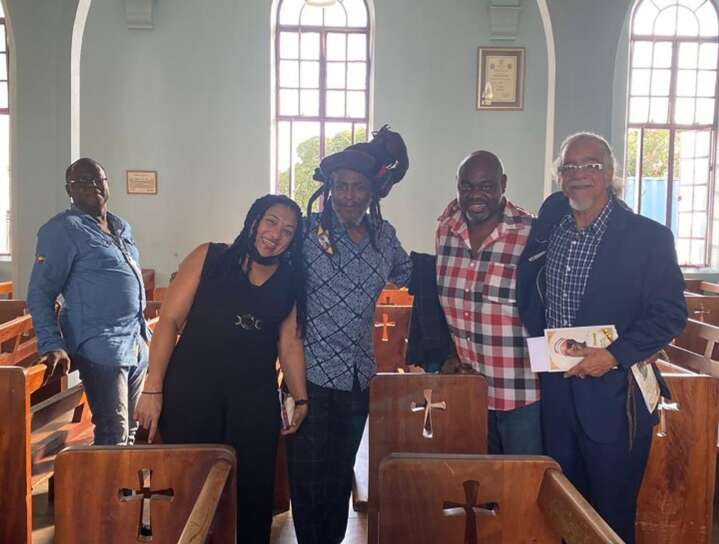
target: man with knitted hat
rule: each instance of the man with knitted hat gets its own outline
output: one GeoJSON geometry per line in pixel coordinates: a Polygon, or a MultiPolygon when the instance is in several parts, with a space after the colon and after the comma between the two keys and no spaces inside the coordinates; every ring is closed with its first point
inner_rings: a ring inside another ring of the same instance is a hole
{"type": "Polygon", "coordinates": [[[402,287],[409,282],[411,263],[396,235],[394,227],[381,216],[380,201],[405,174],[408,167],[406,148],[400,136],[385,126],[375,134],[371,142],[351,146],[322,160],[314,176],[322,185],[309,201],[304,255],[307,283],[307,328],[304,340],[307,377],[309,412],[299,432],[287,441],[294,526],[299,544],[340,543],[345,535],[355,459],[367,417],[369,400],[368,387],[375,370],[372,340],[372,327],[376,300],[388,281],[402,287]],[[324,204],[322,212],[311,213],[312,205],[322,195],[324,204]]]}

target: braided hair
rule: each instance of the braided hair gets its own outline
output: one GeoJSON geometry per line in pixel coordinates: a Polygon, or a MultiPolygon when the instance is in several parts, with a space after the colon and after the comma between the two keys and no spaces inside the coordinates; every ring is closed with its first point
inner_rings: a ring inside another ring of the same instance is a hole
{"type": "Polygon", "coordinates": [[[400,135],[390,130],[387,124],[374,133],[371,142],[355,144],[338,153],[325,157],[315,171],[313,179],[323,184],[310,198],[307,207],[307,216],[310,217],[314,203],[321,195],[324,205],[318,221],[323,230],[328,233],[330,245],[336,250],[331,192],[335,181],[334,172],[340,169],[349,169],[362,174],[369,179],[372,193],[369,205],[369,218],[364,216],[363,220],[367,228],[371,245],[377,251],[377,238],[381,232],[383,221],[380,204],[380,200],[388,194],[392,186],[400,181],[405,175],[409,165],[406,147],[400,135]]]}
{"type": "Polygon", "coordinates": [[[242,266],[247,257],[247,274],[249,275],[252,265],[257,233],[258,224],[269,208],[277,204],[284,205],[295,213],[297,224],[293,237],[287,249],[279,256],[279,260],[288,265],[291,273],[291,286],[294,294],[297,317],[297,329],[303,336],[306,330],[306,298],[304,268],[302,256],[303,234],[302,212],[298,204],[285,195],[268,194],[255,200],[245,218],[243,229],[234,241],[224,252],[220,257],[215,272],[233,270],[236,265],[242,266]]]}

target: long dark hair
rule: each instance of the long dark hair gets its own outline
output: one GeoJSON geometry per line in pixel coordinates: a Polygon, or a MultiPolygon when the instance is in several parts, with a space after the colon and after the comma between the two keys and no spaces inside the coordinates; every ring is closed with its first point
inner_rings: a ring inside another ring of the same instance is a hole
{"type": "Polygon", "coordinates": [[[241,266],[247,257],[248,263],[247,275],[251,271],[253,260],[253,248],[256,241],[258,224],[268,209],[277,204],[284,205],[295,213],[297,224],[293,237],[287,249],[279,256],[280,260],[289,266],[291,273],[291,284],[295,299],[298,331],[304,336],[306,328],[306,299],[304,265],[302,256],[303,234],[303,227],[302,212],[298,204],[285,195],[268,194],[255,200],[245,218],[243,229],[234,241],[221,256],[218,262],[218,270],[228,270],[237,265],[241,266]]]}

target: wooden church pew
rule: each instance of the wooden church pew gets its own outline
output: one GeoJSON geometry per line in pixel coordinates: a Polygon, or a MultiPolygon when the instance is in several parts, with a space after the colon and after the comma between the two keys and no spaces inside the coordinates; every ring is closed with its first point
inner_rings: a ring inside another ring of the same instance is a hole
{"type": "Polygon", "coordinates": [[[196,544],[207,542],[217,544],[234,542],[236,527],[236,479],[237,467],[233,450],[223,445],[166,445],[154,446],[70,448],[58,455],[56,480],[55,543],[60,544],[95,543],[114,544],[141,542],[196,544]]]}
{"type": "Polygon", "coordinates": [[[556,462],[551,458],[539,456],[507,456],[395,453],[384,458],[379,469],[379,543],[386,544],[404,542],[415,544],[431,544],[446,542],[512,544],[523,542],[560,544],[561,539],[570,543],[597,544],[619,544],[623,542],[564,476],[556,462]]]}

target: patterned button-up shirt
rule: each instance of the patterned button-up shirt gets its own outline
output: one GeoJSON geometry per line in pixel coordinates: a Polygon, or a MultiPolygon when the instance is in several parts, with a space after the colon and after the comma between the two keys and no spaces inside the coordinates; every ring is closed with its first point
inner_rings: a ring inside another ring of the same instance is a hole
{"type": "Polygon", "coordinates": [[[334,215],[334,251],[332,257],[326,254],[317,235],[318,214],[312,214],[308,221],[309,232],[303,246],[307,283],[307,328],[305,338],[305,360],[308,380],[316,385],[350,392],[356,375],[360,388],[365,389],[375,372],[372,330],[376,300],[388,281],[402,287],[408,284],[411,271],[411,261],[401,245],[391,224],[386,221],[377,233],[376,250],[372,245],[368,235],[358,243],[352,240],[334,215]]]}
{"type": "Polygon", "coordinates": [[[547,251],[546,266],[546,319],[548,328],[573,327],[577,315],[596,254],[607,228],[609,217],[615,205],[612,197],[600,214],[586,229],[578,230],[573,216],[570,212],[560,221],[551,234],[547,251]]]}
{"type": "Polygon", "coordinates": [[[471,365],[484,376],[488,383],[489,409],[505,411],[524,406],[540,399],[538,377],[530,369],[526,344],[527,333],[520,320],[515,295],[517,262],[527,242],[531,227],[531,216],[506,200],[503,219],[483,242],[474,256],[471,248],[468,225],[454,201],[440,217],[436,234],[437,278],[440,299],[460,361],[471,365]]]}

